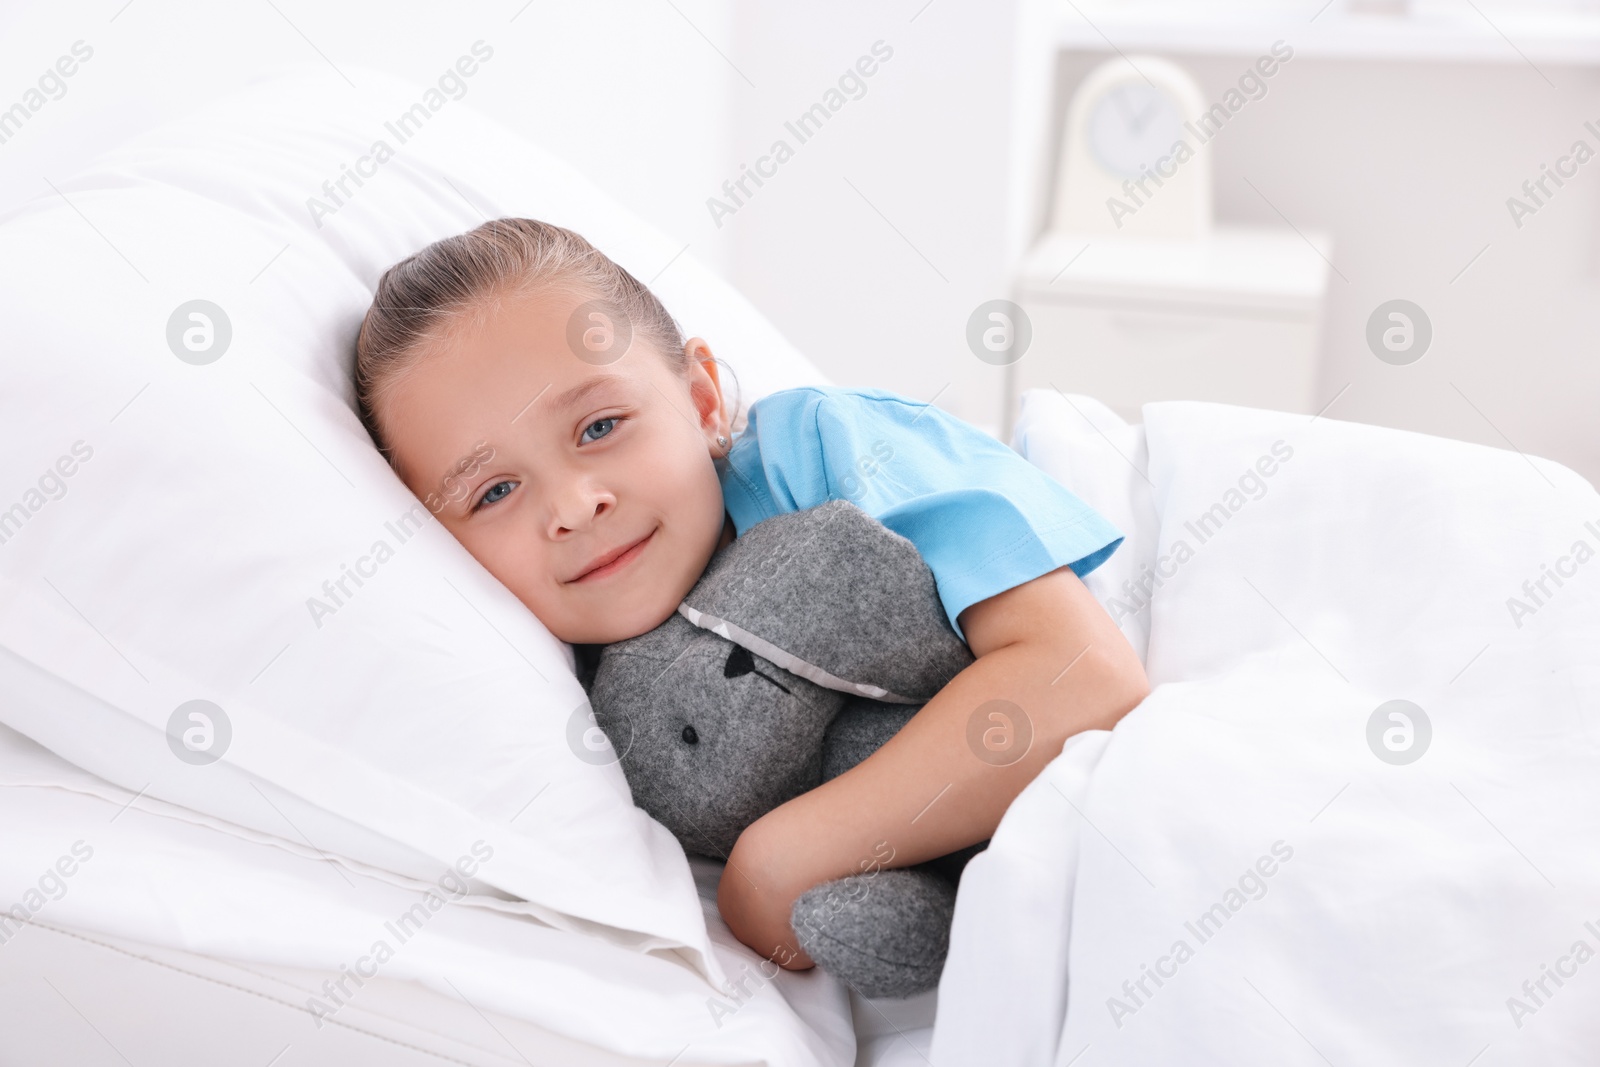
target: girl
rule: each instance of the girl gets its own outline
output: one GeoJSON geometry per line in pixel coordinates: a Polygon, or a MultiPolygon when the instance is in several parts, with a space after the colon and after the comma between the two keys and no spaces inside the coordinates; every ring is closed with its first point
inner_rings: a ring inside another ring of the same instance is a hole
{"type": "Polygon", "coordinates": [[[860,765],[759,818],[736,842],[718,889],[719,910],[739,940],[790,970],[812,966],[789,924],[792,903],[808,888],[864,869],[886,853],[893,867],[915,864],[989,838],[1010,801],[1081,730],[1110,728],[1149,693],[1144,670],[1129,644],[1080,580],[1121,544],[1121,533],[1059,484],[1007,447],[937,408],[883,390],[810,387],[780,391],[754,402],[738,433],[707,341],[688,338],[646,287],[575,233],[530,219],[499,219],[423,249],[385,272],[358,335],[356,376],[361,418],[401,479],[452,534],[562,641],[595,646],[645,633],[670,616],[717,551],[764,518],[845,497],[912,541],[931,567],[947,617],[976,657],[892,739],[860,765]]]}

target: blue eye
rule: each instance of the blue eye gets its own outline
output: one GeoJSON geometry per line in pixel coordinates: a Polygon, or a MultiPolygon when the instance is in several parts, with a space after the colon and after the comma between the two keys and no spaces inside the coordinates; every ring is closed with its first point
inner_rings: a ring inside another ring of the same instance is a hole
{"type": "Polygon", "coordinates": [[[494,503],[508,495],[515,483],[510,481],[500,481],[491,486],[488,490],[479,500],[474,510],[486,505],[494,503]]]}
{"type": "Polygon", "coordinates": [[[589,431],[598,426],[607,425],[607,429],[599,435],[601,437],[608,436],[616,423],[620,420],[616,417],[609,417],[594,421],[585,428],[585,436],[589,431]]]}

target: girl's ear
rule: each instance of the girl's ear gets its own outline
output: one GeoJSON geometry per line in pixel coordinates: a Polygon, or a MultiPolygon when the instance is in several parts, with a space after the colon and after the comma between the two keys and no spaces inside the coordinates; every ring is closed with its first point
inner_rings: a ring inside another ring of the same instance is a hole
{"type": "MultiPolygon", "coordinates": [[[[685,353],[691,362],[700,362],[711,363],[715,360],[708,342],[703,337],[695,336],[688,339],[685,343],[685,353]]],[[[714,367],[707,368],[714,377],[716,373],[714,367]]]]}
{"type": "MultiPolygon", "coordinates": [[[[697,336],[689,339],[685,344],[684,350],[688,365],[688,378],[691,398],[699,417],[701,427],[710,443],[719,435],[730,437],[729,419],[725,407],[718,367],[709,344],[702,338],[697,336]]],[[[717,449],[719,454],[726,449],[717,449]]]]}

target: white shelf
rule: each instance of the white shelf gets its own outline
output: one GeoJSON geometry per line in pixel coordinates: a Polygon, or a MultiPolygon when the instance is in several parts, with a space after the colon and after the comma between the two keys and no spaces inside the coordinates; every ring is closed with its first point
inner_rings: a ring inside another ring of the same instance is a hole
{"type": "Polygon", "coordinates": [[[1062,50],[1129,53],[1139,51],[1174,54],[1257,55],[1280,38],[1295,50],[1295,56],[1352,59],[1451,61],[1548,66],[1600,64],[1600,13],[1569,10],[1507,10],[1479,2],[1477,9],[1465,2],[1447,9],[1424,8],[1405,15],[1353,14],[1344,10],[1344,0],[1335,0],[1318,15],[1314,0],[1298,13],[1270,9],[1170,3],[1105,3],[1053,4],[1057,43],[1062,50]]]}

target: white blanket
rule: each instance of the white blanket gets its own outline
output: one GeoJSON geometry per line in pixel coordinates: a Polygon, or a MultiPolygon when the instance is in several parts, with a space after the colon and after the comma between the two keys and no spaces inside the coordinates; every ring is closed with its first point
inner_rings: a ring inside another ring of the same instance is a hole
{"type": "Polygon", "coordinates": [[[1436,1064],[1595,1063],[1600,1039],[1600,593],[1600,496],[1568,468],[1518,453],[1332,420],[1185,401],[1145,405],[1143,427],[1127,426],[1092,399],[1030,392],[1018,435],[1023,451],[1121,524],[1129,539],[1087,582],[1145,657],[1154,692],[1113,731],[1079,735],[1009,809],[989,848],[964,875],[931,1052],[934,1064],[1436,1064]]]}

